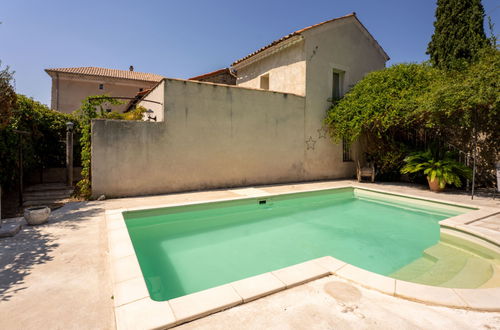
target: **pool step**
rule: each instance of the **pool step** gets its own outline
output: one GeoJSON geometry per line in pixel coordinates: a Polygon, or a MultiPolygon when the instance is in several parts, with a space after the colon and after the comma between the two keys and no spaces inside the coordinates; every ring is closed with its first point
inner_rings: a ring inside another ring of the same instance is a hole
{"type": "Polygon", "coordinates": [[[491,259],[485,259],[469,250],[457,247],[451,244],[441,242],[425,250],[422,257],[393,273],[391,277],[402,280],[431,285],[453,288],[500,287],[500,266],[490,262],[491,259]],[[457,253],[458,250],[463,253],[457,253]]]}
{"type": "Polygon", "coordinates": [[[449,280],[440,284],[440,286],[444,287],[453,288],[477,288],[485,284],[492,277],[493,273],[493,268],[491,264],[483,259],[475,257],[469,257],[464,267],[454,276],[449,280]]]}
{"type": "Polygon", "coordinates": [[[496,265],[495,264],[492,268],[493,273],[489,280],[480,286],[482,288],[493,288],[500,287],[500,266],[496,265]]]}
{"type": "Polygon", "coordinates": [[[418,283],[423,283],[431,285],[439,285],[450,280],[464,268],[467,262],[467,258],[462,255],[456,254],[453,248],[442,244],[437,244],[425,250],[423,255],[437,259],[436,263],[427,271],[411,280],[418,283]]]}
{"type": "Polygon", "coordinates": [[[495,259],[500,260],[500,254],[496,253],[491,250],[486,251],[480,248],[475,244],[466,240],[461,240],[449,235],[441,235],[441,244],[444,244],[453,248],[482,258],[491,260],[495,259]]]}
{"type": "Polygon", "coordinates": [[[428,271],[434,266],[437,260],[432,259],[425,256],[416,260],[404,267],[391,274],[390,276],[396,279],[407,281],[410,281],[428,271]]]}

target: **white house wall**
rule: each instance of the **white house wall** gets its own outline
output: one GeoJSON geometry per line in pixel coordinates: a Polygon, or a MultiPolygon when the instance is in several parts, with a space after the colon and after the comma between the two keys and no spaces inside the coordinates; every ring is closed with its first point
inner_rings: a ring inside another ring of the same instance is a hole
{"type": "MultiPolygon", "coordinates": [[[[164,121],[164,95],[165,85],[163,80],[158,85],[154,87],[152,91],[143,98],[137,105],[143,107],[154,112],[149,115],[152,117],[156,117],[157,121],[164,121]]],[[[147,118],[147,114],[145,114],[145,119],[147,118]]]]}
{"type": "Polygon", "coordinates": [[[269,73],[269,90],[295,94],[305,96],[305,86],[306,64],[304,53],[304,42],[301,41],[276,53],[259,60],[250,65],[237,70],[237,79],[236,84],[242,87],[256,88],[260,88],[260,77],[264,74],[269,73]]]}
{"type": "MultiPolygon", "coordinates": [[[[319,138],[317,130],[321,128],[327,111],[331,105],[331,101],[333,82],[333,71],[344,72],[341,76],[342,94],[346,93],[352,86],[367,74],[372,71],[383,69],[387,58],[383,54],[373,40],[361,26],[355,17],[334,21],[303,32],[305,40],[305,49],[307,70],[306,75],[306,116],[305,129],[307,134],[317,141],[314,150],[310,150],[306,155],[306,168],[308,172],[316,173],[320,176],[330,176],[335,172],[350,176],[354,172],[355,166],[354,162],[343,162],[342,155],[342,143],[334,144],[328,139],[319,138]]],[[[357,145],[354,145],[352,151],[353,157],[357,152],[357,145]]]]}

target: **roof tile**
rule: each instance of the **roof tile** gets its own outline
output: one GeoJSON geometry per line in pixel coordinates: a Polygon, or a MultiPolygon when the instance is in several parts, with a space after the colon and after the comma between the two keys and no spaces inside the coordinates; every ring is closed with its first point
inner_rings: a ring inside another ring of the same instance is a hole
{"type": "Polygon", "coordinates": [[[157,82],[161,81],[164,77],[160,75],[156,74],[139,72],[127,70],[110,69],[106,68],[94,67],[75,67],[71,68],[53,68],[44,70],[48,73],[53,72],[60,72],[65,73],[85,75],[105,77],[109,77],[134,80],[147,81],[157,82]]]}

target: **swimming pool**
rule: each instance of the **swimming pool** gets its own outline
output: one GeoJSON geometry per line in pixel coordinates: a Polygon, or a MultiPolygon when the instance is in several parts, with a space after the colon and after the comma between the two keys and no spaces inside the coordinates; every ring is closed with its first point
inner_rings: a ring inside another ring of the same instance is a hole
{"type": "Polygon", "coordinates": [[[353,188],[344,188],[311,192],[290,194],[147,210],[123,212],[123,216],[151,298],[157,301],[167,300],[324,256],[329,255],[353,265],[383,275],[390,275],[422,258],[423,252],[441,242],[439,221],[473,209],[353,188]]]}

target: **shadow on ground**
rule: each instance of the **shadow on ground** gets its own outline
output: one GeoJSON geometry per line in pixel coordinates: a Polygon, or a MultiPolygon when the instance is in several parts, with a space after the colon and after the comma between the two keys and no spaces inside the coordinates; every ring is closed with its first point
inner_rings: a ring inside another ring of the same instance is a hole
{"type": "Polygon", "coordinates": [[[61,227],[77,230],[86,221],[102,213],[104,209],[100,207],[99,203],[91,202],[72,202],[53,212],[47,224],[38,226],[27,226],[23,218],[6,219],[5,222],[20,222],[23,226],[22,230],[14,237],[0,239],[0,301],[5,301],[10,300],[15,293],[25,289],[24,282],[24,278],[31,273],[32,269],[37,265],[49,262],[53,259],[51,252],[59,246],[58,240],[57,229],[61,227]]]}

